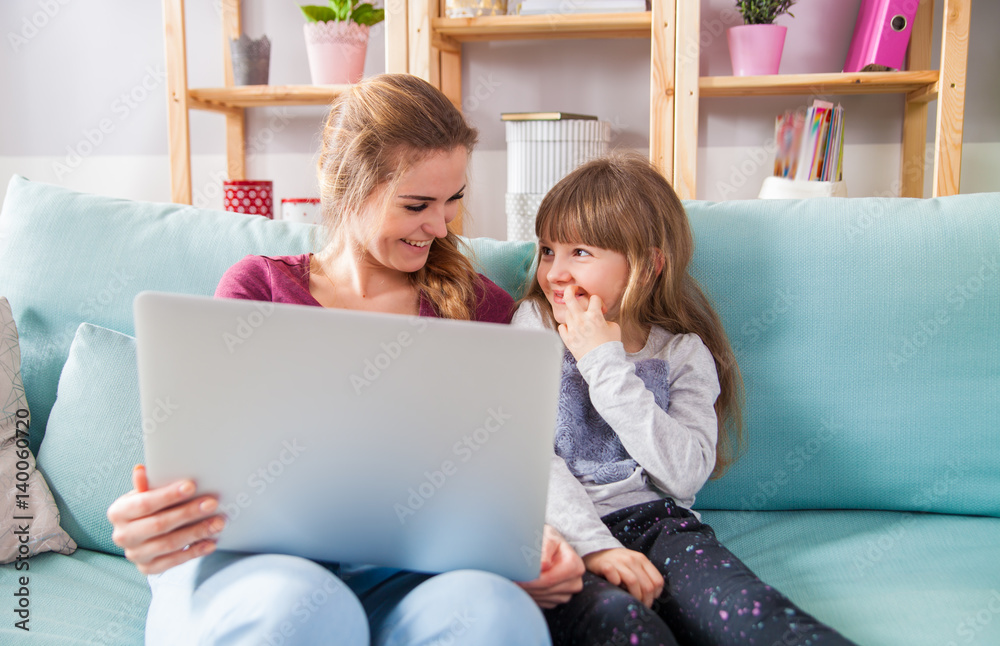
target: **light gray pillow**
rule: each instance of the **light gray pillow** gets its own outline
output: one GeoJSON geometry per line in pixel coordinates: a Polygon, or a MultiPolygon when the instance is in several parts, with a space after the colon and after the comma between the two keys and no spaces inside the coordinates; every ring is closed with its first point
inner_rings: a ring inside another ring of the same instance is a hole
{"type": "Polygon", "coordinates": [[[8,301],[5,297],[0,297],[0,517],[4,522],[0,523],[0,563],[9,563],[16,560],[20,561],[47,550],[70,555],[78,546],[60,526],[60,515],[50,490],[41,473],[35,469],[35,459],[29,448],[30,415],[20,372],[20,352],[17,330],[8,301]]]}

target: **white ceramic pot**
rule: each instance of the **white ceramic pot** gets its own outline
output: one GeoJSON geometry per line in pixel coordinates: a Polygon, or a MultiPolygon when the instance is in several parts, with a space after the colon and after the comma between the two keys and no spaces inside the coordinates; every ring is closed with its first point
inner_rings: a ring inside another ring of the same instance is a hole
{"type": "Polygon", "coordinates": [[[356,83],[362,79],[370,27],[347,21],[305,23],[304,30],[312,83],[318,85],[356,83]]]}

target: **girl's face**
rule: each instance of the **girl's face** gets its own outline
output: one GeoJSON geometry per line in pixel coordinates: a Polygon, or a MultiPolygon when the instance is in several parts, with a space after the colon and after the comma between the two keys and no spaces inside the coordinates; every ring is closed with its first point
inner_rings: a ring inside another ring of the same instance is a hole
{"type": "Polygon", "coordinates": [[[538,283],[552,307],[555,320],[559,323],[566,322],[565,288],[572,285],[576,287],[576,297],[585,309],[588,305],[590,296],[599,296],[603,303],[606,321],[617,321],[622,296],[628,283],[629,271],[627,260],[623,253],[578,243],[562,243],[539,239],[541,253],[537,276],[538,283]]]}
{"type": "MultiPolygon", "coordinates": [[[[448,224],[457,217],[465,185],[468,153],[463,146],[450,151],[432,153],[410,167],[403,175],[393,195],[388,197],[388,207],[380,227],[367,245],[368,258],[384,267],[407,273],[418,271],[426,264],[430,248],[436,238],[446,238],[448,224]]],[[[375,199],[370,202],[364,219],[380,217],[376,211],[386,202],[381,199],[375,199]]]]}

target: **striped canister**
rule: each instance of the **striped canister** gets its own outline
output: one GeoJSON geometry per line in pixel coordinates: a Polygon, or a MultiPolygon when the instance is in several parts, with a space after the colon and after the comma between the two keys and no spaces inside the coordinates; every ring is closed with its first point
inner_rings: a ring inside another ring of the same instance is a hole
{"type": "Polygon", "coordinates": [[[534,240],[534,218],[541,199],[555,183],[582,163],[607,152],[611,131],[610,122],[598,120],[567,119],[561,120],[506,121],[507,163],[507,193],[506,198],[507,234],[508,240],[534,240]]]}

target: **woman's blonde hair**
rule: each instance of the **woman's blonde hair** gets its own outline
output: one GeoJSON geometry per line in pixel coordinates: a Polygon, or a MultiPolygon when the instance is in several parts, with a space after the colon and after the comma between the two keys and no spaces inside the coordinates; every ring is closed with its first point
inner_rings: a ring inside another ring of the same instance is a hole
{"type": "MultiPolygon", "coordinates": [[[[374,205],[382,218],[404,172],[429,155],[463,148],[470,154],[477,141],[478,131],[467,124],[459,110],[438,90],[418,77],[404,74],[382,74],[357,83],[333,101],[323,129],[318,169],[322,214],[328,237],[325,253],[337,253],[351,242],[362,255],[382,221],[365,221],[366,206],[374,205]],[[381,202],[370,202],[380,196],[381,202]]],[[[446,318],[471,319],[475,305],[475,286],[478,276],[469,260],[459,249],[460,239],[449,229],[447,237],[434,239],[425,266],[409,276],[412,285],[433,304],[438,314],[446,318]]]]}
{"type": "MultiPolygon", "coordinates": [[[[693,237],[682,203],[668,182],[644,156],[630,153],[616,153],[585,163],[556,184],[542,200],[536,219],[535,230],[540,239],[562,243],[580,243],[621,253],[628,259],[629,276],[620,304],[618,323],[626,330],[655,324],[673,334],[696,333],[714,356],[721,390],[715,406],[719,423],[716,464],[712,477],[719,477],[738,458],[742,442],[742,378],[731,346],[719,318],[707,298],[687,270],[694,248],[693,237]],[[657,267],[662,257],[662,270],[657,267]]],[[[555,325],[550,304],[535,279],[525,299],[536,303],[549,325],[555,325]]]]}

